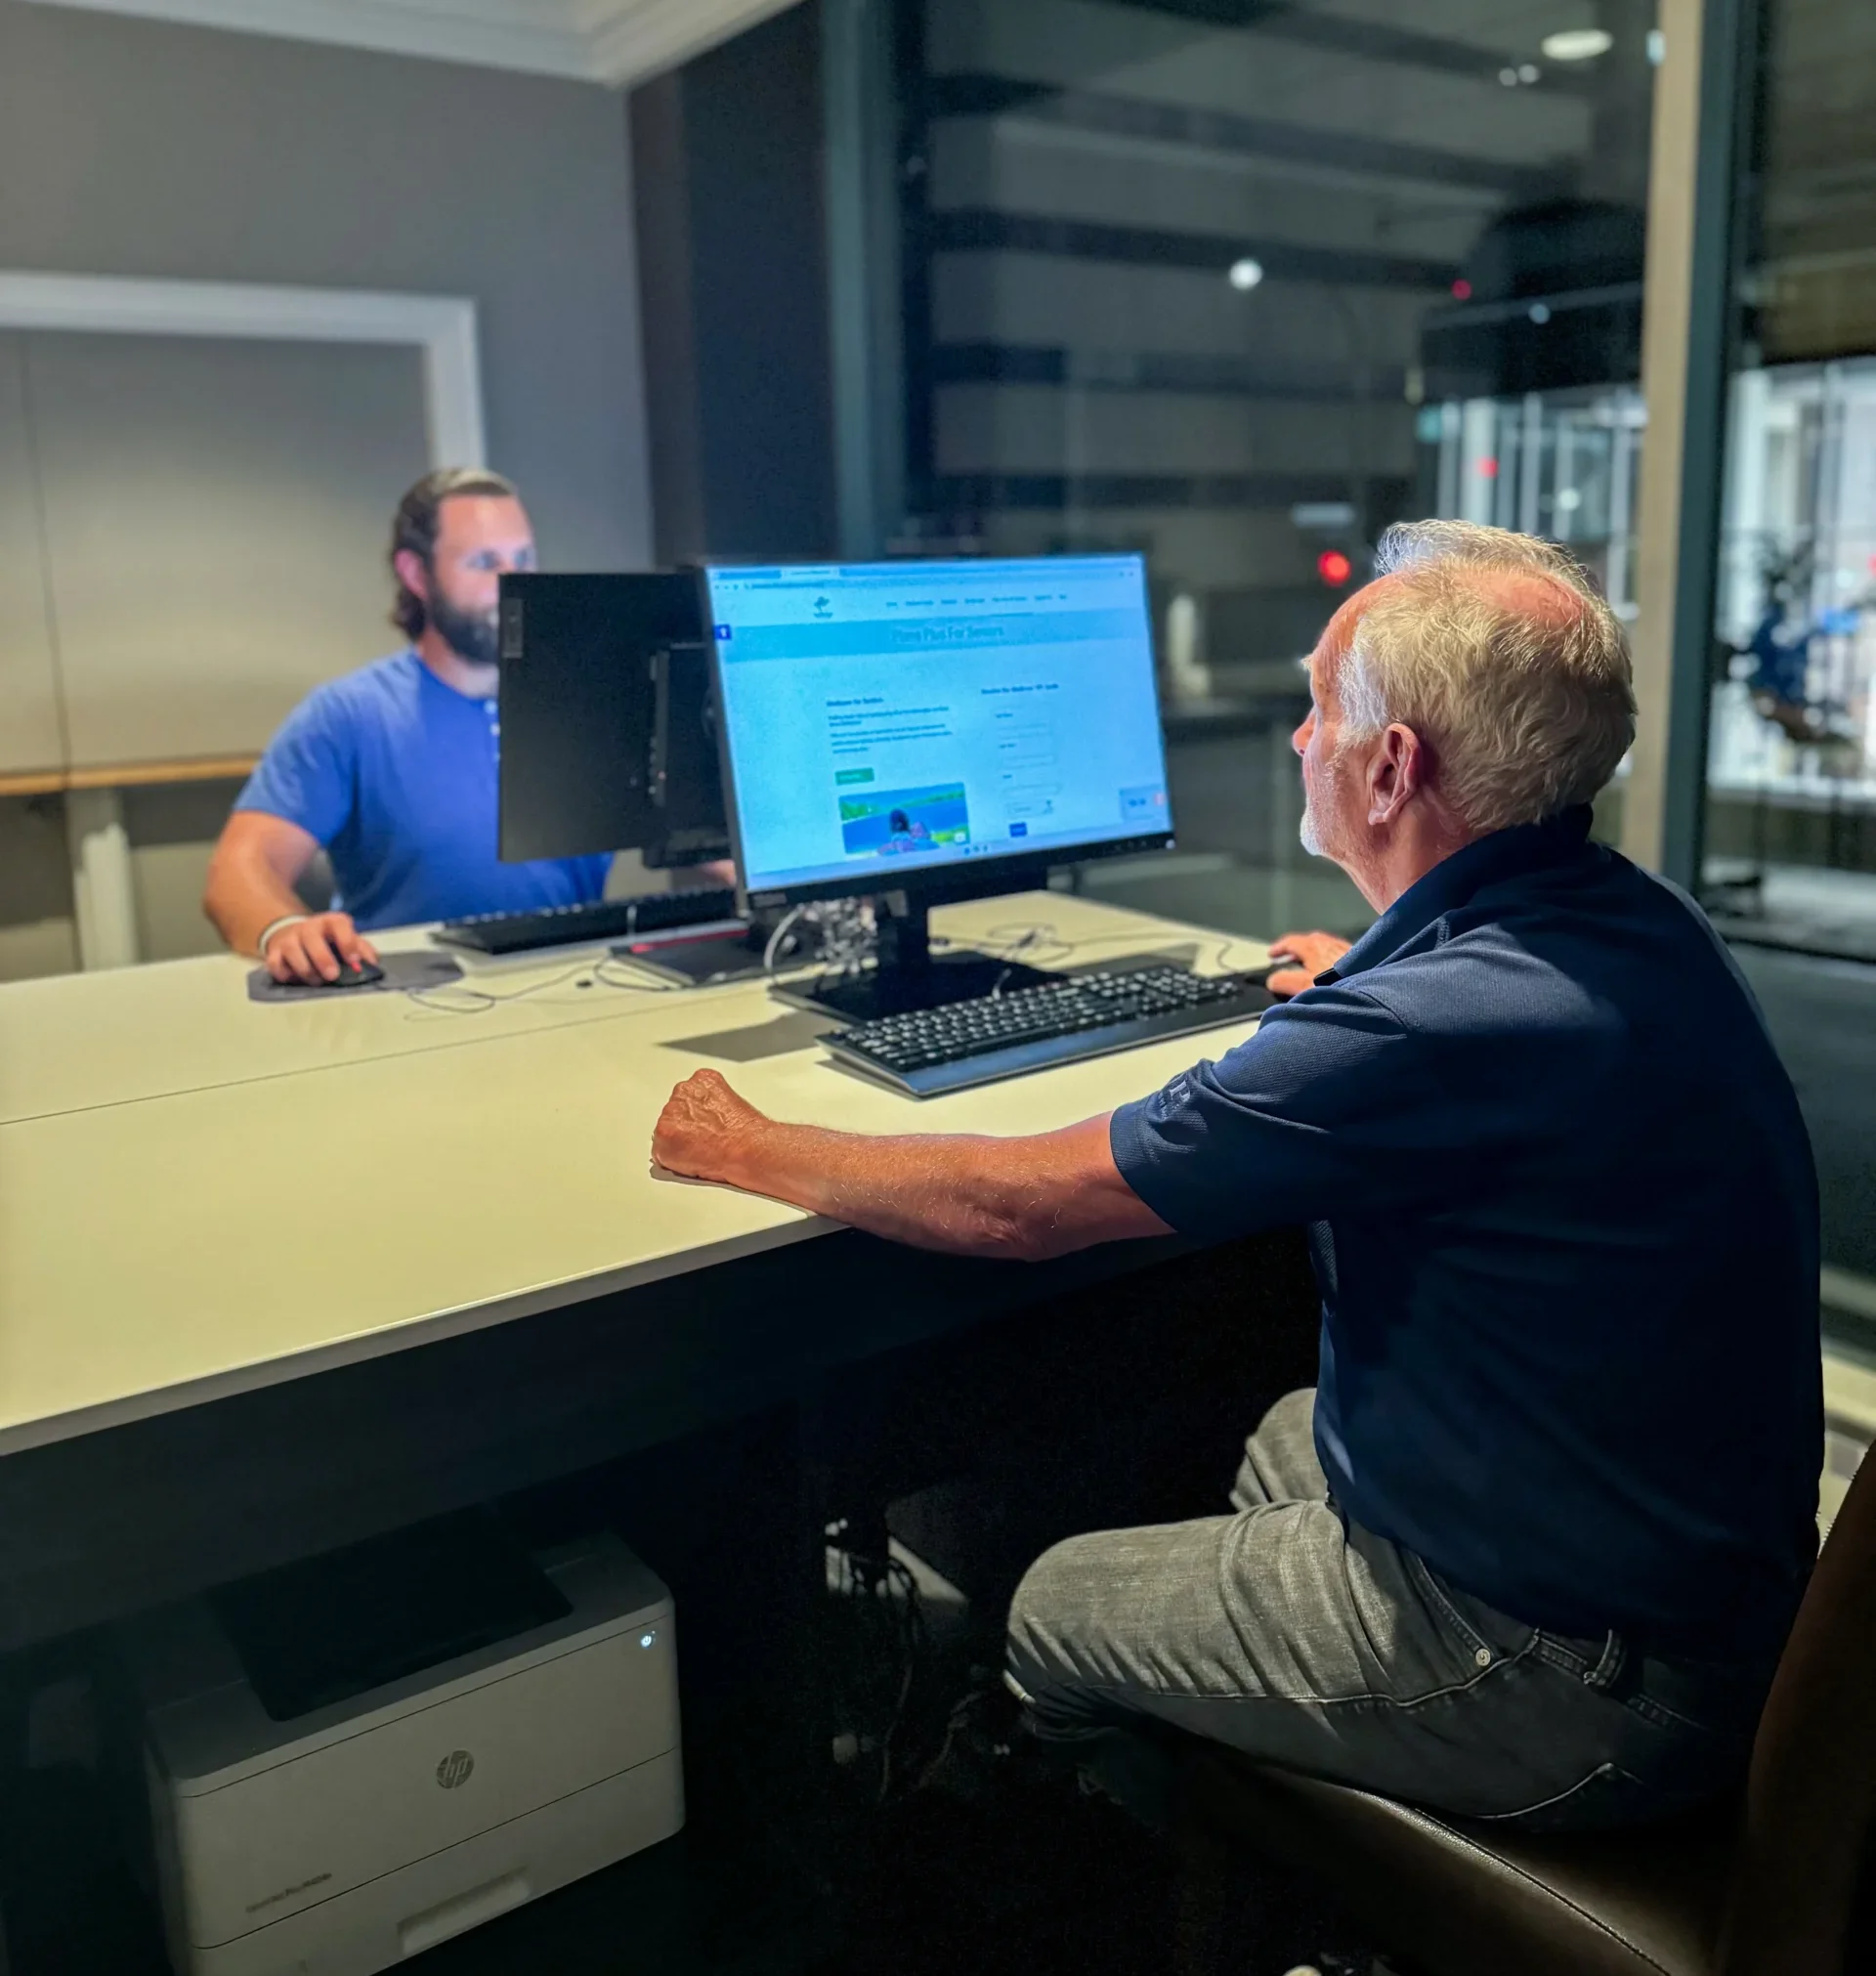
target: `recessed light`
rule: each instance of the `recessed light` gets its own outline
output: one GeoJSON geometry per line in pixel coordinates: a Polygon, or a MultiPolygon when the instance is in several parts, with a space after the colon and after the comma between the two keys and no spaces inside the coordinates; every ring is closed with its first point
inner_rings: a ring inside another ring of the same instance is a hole
{"type": "Polygon", "coordinates": [[[1550,60],[1567,63],[1589,61],[1607,53],[1613,45],[1613,36],[1608,30],[1599,27],[1587,27],[1555,32],[1543,38],[1540,51],[1550,60]]]}
{"type": "Polygon", "coordinates": [[[1260,262],[1254,258],[1246,257],[1234,262],[1228,271],[1227,278],[1232,287],[1241,292],[1249,292],[1260,283],[1264,273],[1260,262]]]}
{"type": "Polygon", "coordinates": [[[1517,72],[1519,82],[1527,84],[1534,84],[1540,79],[1541,71],[1537,64],[1526,63],[1519,65],[1517,72]]]}

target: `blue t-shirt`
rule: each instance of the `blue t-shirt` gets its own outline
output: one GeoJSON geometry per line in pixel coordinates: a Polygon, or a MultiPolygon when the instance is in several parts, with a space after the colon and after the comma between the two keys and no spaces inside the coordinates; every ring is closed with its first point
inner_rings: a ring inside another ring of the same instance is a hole
{"type": "Polygon", "coordinates": [[[302,827],[326,848],[336,879],[340,905],[364,929],[587,902],[602,897],[611,861],[607,856],[504,864],[497,859],[498,718],[496,702],[468,698],[441,681],[411,649],[321,685],[297,708],[275,737],[234,807],[272,814],[302,827]]]}
{"type": "Polygon", "coordinates": [[[1709,1657],[1762,1653],[1781,1640],[1813,1559],[1821,1432],[1817,1193],[1812,1154],[1794,1093],[1742,976],[1703,917],[1683,894],[1587,838],[1588,810],[1480,838],[1423,877],[1314,987],[1267,1013],[1253,1040],[1114,1114],[1110,1140],[1122,1174],[1174,1229],[1218,1239],[1272,1225],[1308,1224],[1323,1300],[1316,1444],[1336,1501],[1351,1521],[1415,1551],[1451,1582],[1523,1622],[1585,1638],[1615,1628],[1647,1647],[1709,1657]]]}

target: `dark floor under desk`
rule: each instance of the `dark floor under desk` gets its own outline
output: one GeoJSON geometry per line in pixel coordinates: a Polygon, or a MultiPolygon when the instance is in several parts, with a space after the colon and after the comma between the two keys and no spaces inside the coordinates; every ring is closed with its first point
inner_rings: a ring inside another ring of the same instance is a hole
{"type": "MultiPolygon", "coordinates": [[[[1002,1771],[985,1789],[919,1786],[957,1695],[995,1679],[1003,1606],[1021,1565],[1053,1538],[1106,1521],[1203,1513],[1222,1506],[1241,1438],[1269,1399],[1313,1375],[1313,1292],[1299,1237],[1287,1235],[1169,1258],[1117,1281],[1060,1294],[848,1372],[809,1406],[753,1415],[505,1500],[530,1545],[604,1525],[623,1533],[673,1589],[679,1617],[689,1824],[678,1837],[429,1952],[417,1966],[447,1976],[631,1976],[631,1972],[799,1972],[804,1976],[967,1970],[1137,1972],[1169,1967],[1171,1873],[1165,1851],[1106,1803],[1078,1796],[1071,1782],[1002,1771]],[[824,1513],[901,1500],[912,1490],[917,1524],[974,1597],[972,1627],[930,1660],[907,1707],[901,1765],[881,1805],[878,1773],[829,1764],[826,1722],[853,1714],[849,1675],[867,1664],[850,1607],[806,1584],[821,1558],[824,1513]],[[799,1740],[815,1720],[818,1752],[799,1740]]],[[[13,1773],[0,1829],[10,1976],[159,1976],[167,1968],[154,1903],[134,1874],[121,1735],[110,1787],[76,1764],[13,1773]]],[[[35,1651],[29,1679],[100,1658],[81,1639],[35,1651]]]]}
{"type": "MultiPolygon", "coordinates": [[[[1172,1967],[1173,1879],[1170,1854],[1106,1803],[1058,1789],[1042,1796],[1014,1790],[990,1806],[920,1797],[883,1811],[851,1844],[828,1900],[819,1896],[771,1829],[730,1829],[699,1821],[677,1838],[497,1919],[416,1959],[427,1976],[1141,1976],[1172,1967]]],[[[38,1773],[21,1812],[31,1832],[21,1882],[5,1903],[10,1976],[167,1976],[154,1904],[134,1884],[94,1788],[79,1773],[38,1773]]]]}

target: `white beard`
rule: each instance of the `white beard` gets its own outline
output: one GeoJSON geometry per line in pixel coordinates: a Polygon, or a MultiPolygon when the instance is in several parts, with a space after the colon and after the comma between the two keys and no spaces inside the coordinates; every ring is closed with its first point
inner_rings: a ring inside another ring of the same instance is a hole
{"type": "Polygon", "coordinates": [[[1322,857],[1325,853],[1318,822],[1311,805],[1306,798],[1300,826],[1300,840],[1304,853],[1311,857],[1322,857]]]}

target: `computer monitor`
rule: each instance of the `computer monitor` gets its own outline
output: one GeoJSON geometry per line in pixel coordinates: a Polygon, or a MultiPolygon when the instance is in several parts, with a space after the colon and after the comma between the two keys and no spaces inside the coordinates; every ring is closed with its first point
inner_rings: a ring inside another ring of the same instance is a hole
{"type": "Polygon", "coordinates": [[[1045,976],[981,956],[930,956],[925,916],[934,902],[1035,888],[1056,864],[1166,847],[1172,837],[1143,560],[1127,554],[1022,560],[967,560],[755,568],[712,567],[705,574],[727,801],[740,875],[754,908],[869,894],[881,905],[879,967],[858,981],[821,984],[816,1004],[857,1018],[956,1000],[1045,976]]]}
{"type": "Polygon", "coordinates": [[[505,861],[575,857],[634,848],[648,865],[688,864],[729,854],[696,579],[690,574],[527,575],[503,576],[499,590],[500,674],[499,856],[505,861]]]}

